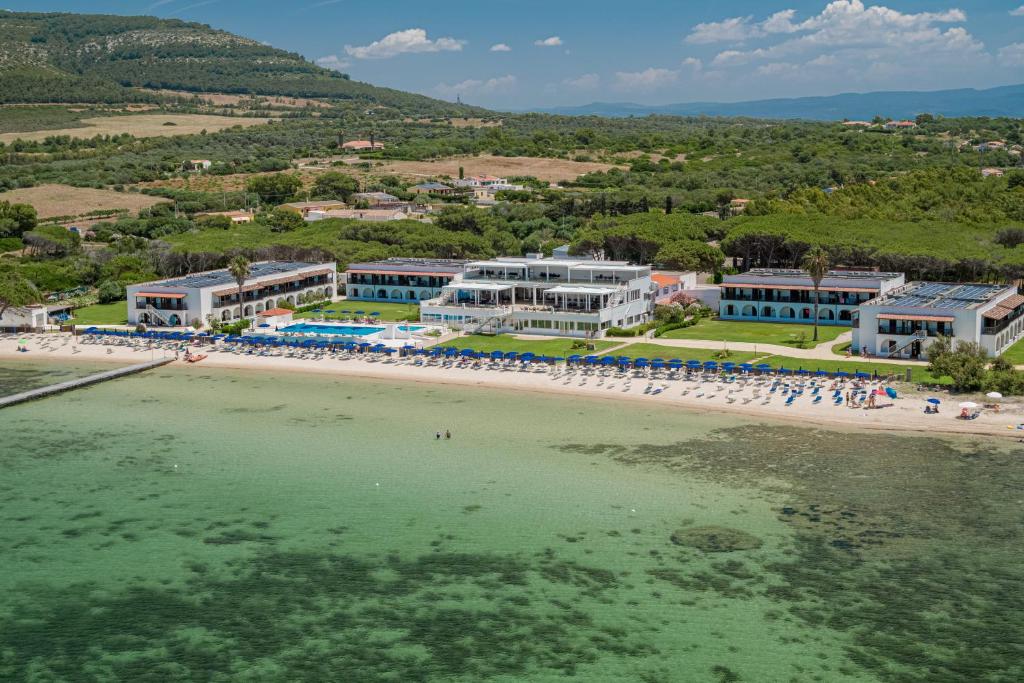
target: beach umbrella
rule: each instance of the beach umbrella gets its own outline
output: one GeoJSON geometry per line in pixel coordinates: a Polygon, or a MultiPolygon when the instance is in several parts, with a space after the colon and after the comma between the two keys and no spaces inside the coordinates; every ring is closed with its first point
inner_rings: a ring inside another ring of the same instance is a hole
{"type": "Polygon", "coordinates": [[[467,348],[468,349],[462,349],[460,353],[461,356],[465,357],[469,356],[473,356],[475,355],[475,351],[467,348]]]}
{"type": "Polygon", "coordinates": [[[685,363],[680,359],[671,359],[667,361],[669,366],[675,369],[681,368],[685,363]]]}
{"type": "Polygon", "coordinates": [[[721,366],[724,371],[729,372],[736,366],[736,363],[732,362],[723,362],[721,366]]]}
{"type": "Polygon", "coordinates": [[[365,311],[361,310],[356,310],[355,313],[361,315],[361,314],[365,314],[365,311]]]}
{"type": "Polygon", "coordinates": [[[792,374],[793,371],[784,367],[780,367],[777,371],[781,374],[792,374]]]}
{"type": "Polygon", "coordinates": [[[370,316],[372,316],[376,317],[381,315],[381,313],[376,311],[370,313],[370,316]]]}
{"type": "Polygon", "coordinates": [[[518,352],[512,351],[505,353],[505,359],[508,360],[513,360],[517,358],[518,356],[518,352]]]}
{"type": "Polygon", "coordinates": [[[519,358],[521,361],[528,362],[533,360],[537,355],[529,351],[524,353],[520,354],[519,358]]]}
{"type": "Polygon", "coordinates": [[[837,377],[848,377],[849,373],[845,371],[837,371],[836,374],[837,377]]]}
{"type": "Polygon", "coordinates": [[[597,364],[601,361],[597,356],[589,355],[584,358],[584,363],[592,365],[597,364]]]}
{"type": "Polygon", "coordinates": [[[573,354],[575,355],[571,355],[566,359],[568,363],[579,363],[581,359],[581,356],[577,354],[573,354]]]}
{"type": "Polygon", "coordinates": [[[267,328],[271,327],[271,325],[267,323],[263,323],[258,325],[258,328],[267,328]]]}
{"type": "Polygon", "coordinates": [[[442,350],[438,348],[434,348],[430,349],[429,353],[431,357],[438,357],[442,354],[442,350]]]}
{"type": "Polygon", "coordinates": [[[686,361],[686,365],[689,367],[700,367],[701,365],[700,361],[691,359],[686,361]]]}
{"type": "Polygon", "coordinates": [[[608,366],[616,364],[616,358],[609,356],[605,356],[600,359],[600,364],[604,366],[608,366]]]}
{"type": "Polygon", "coordinates": [[[872,376],[868,373],[862,372],[857,372],[855,375],[856,378],[861,379],[867,379],[871,377],[872,376]]]}
{"type": "Polygon", "coordinates": [[[380,350],[385,354],[390,355],[396,352],[396,349],[389,347],[385,347],[380,350]]]}
{"type": "Polygon", "coordinates": [[[661,359],[653,359],[651,362],[651,367],[656,369],[660,369],[665,367],[666,365],[665,361],[661,359]]]}
{"type": "Polygon", "coordinates": [[[501,360],[504,356],[504,352],[499,350],[495,350],[490,353],[490,357],[495,360],[501,360]]]}
{"type": "Polygon", "coordinates": [[[802,368],[799,368],[796,372],[796,374],[801,375],[805,375],[809,373],[809,371],[802,368]]]}
{"type": "Polygon", "coordinates": [[[934,405],[938,405],[941,404],[941,400],[937,398],[933,397],[928,397],[930,398],[926,399],[927,403],[934,405]]]}
{"type": "Polygon", "coordinates": [[[634,364],[637,367],[643,368],[649,366],[649,360],[643,357],[635,359],[634,364]]]}
{"type": "Polygon", "coordinates": [[[707,361],[705,362],[704,362],[703,366],[708,369],[713,369],[718,367],[718,366],[717,362],[713,361],[707,361]]]}
{"type": "Polygon", "coordinates": [[[821,370],[820,369],[815,372],[816,377],[817,376],[825,376],[829,374],[827,371],[821,370]]]}
{"type": "Polygon", "coordinates": [[[993,399],[1001,399],[1004,397],[1001,393],[994,391],[986,393],[986,397],[993,399]]]}
{"type": "Polygon", "coordinates": [[[958,407],[968,409],[973,409],[978,407],[977,403],[970,401],[960,402],[958,407]]]}
{"type": "Polygon", "coordinates": [[[617,363],[621,366],[627,366],[631,364],[631,359],[630,359],[626,357],[620,357],[617,359],[617,363]]]}

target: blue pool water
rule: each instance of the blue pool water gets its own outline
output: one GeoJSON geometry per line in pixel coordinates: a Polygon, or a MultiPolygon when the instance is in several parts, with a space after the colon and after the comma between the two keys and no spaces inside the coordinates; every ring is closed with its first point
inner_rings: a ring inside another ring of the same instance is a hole
{"type": "MultiPolygon", "coordinates": [[[[281,329],[280,332],[356,337],[360,337],[384,331],[384,327],[324,324],[297,323],[281,329]]],[[[423,326],[413,326],[401,326],[400,330],[416,331],[424,329],[423,326]]]]}

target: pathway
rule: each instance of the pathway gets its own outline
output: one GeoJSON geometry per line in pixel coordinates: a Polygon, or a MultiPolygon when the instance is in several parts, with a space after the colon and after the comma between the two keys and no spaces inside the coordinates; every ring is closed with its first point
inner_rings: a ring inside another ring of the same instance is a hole
{"type": "Polygon", "coordinates": [[[174,358],[162,358],[160,359],[110,370],[52,385],[14,394],[0,398],[0,408],[6,407],[42,398],[59,393],[138,373],[173,362],[174,358]]]}

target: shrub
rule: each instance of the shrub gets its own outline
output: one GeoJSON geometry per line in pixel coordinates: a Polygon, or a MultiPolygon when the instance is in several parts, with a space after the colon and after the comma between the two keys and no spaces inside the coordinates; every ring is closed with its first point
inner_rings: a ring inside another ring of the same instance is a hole
{"type": "Polygon", "coordinates": [[[126,299],[126,289],[125,284],[119,281],[109,280],[100,284],[97,290],[98,302],[102,304],[107,304],[126,299]]]}

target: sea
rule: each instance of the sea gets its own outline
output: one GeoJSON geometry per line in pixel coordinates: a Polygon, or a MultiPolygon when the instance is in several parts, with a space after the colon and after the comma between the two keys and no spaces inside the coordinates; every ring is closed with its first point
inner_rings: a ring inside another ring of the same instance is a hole
{"type": "MultiPolygon", "coordinates": [[[[939,682],[1024,680],[1024,446],[1012,441],[843,431],[614,400],[306,374],[282,374],[171,366],[0,411],[0,681],[708,681],[939,682]]],[[[0,396],[110,367],[31,362],[0,364],[0,396]]]]}

